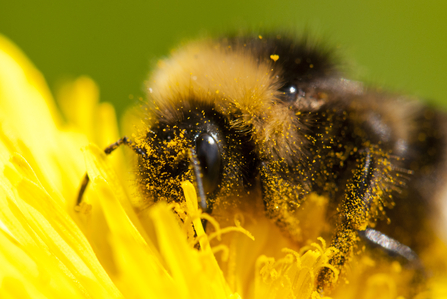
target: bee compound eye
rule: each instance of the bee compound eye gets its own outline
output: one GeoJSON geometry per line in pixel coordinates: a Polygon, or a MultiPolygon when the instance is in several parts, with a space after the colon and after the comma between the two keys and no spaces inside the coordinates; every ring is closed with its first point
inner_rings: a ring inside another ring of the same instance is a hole
{"type": "Polygon", "coordinates": [[[197,157],[199,161],[203,176],[202,181],[205,193],[212,193],[217,187],[219,180],[222,164],[222,160],[218,145],[216,141],[210,134],[206,133],[202,133],[196,140],[196,149],[197,157]]]}

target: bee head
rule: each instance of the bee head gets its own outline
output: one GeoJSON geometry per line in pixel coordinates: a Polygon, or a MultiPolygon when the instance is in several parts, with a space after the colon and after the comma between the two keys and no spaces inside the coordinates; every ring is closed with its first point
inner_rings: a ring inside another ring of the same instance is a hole
{"type": "Polygon", "coordinates": [[[173,52],[169,58],[160,61],[147,83],[148,99],[145,107],[148,131],[141,135],[139,147],[144,147],[148,153],[147,157],[140,158],[139,169],[139,179],[144,193],[154,200],[182,201],[181,182],[187,180],[195,181],[202,208],[209,208],[215,201],[233,196],[240,197],[259,181],[261,165],[276,165],[272,171],[278,177],[287,177],[291,169],[298,169],[301,177],[292,179],[303,182],[308,178],[301,161],[308,161],[308,148],[314,141],[307,133],[313,117],[310,113],[324,104],[324,100],[316,101],[308,90],[314,90],[316,82],[334,74],[333,67],[326,54],[316,51],[303,40],[297,45],[287,39],[275,36],[270,38],[250,37],[237,37],[220,40],[207,40],[191,43],[173,52]]]}
{"type": "Polygon", "coordinates": [[[245,174],[248,170],[246,157],[250,157],[252,149],[248,149],[246,137],[242,136],[230,128],[226,119],[212,108],[203,104],[191,105],[192,101],[188,101],[188,105],[174,118],[165,118],[160,115],[157,120],[146,133],[145,137],[138,142],[140,147],[145,149],[147,155],[139,158],[139,183],[144,193],[153,200],[182,201],[184,197],[181,187],[182,182],[188,180],[194,182],[198,191],[202,209],[210,211],[216,198],[239,194],[249,183],[245,174]]]}

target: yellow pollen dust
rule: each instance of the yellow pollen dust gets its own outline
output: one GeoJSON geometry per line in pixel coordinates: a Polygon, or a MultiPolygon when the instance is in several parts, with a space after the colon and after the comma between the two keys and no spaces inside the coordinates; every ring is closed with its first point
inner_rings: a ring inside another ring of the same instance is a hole
{"type": "Polygon", "coordinates": [[[279,55],[275,54],[271,54],[273,55],[270,55],[270,58],[275,62],[279,59],[279,55]]]}

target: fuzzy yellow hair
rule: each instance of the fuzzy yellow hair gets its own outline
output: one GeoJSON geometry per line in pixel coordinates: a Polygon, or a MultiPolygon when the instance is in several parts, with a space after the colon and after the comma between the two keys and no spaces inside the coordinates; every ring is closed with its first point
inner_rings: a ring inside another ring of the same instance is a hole
{"type": "Polygon", "coordinates": [[[279,80],[281,76],[273,69],[274,59],[268,59],[260,61],[245,46],[231,46],[223,42],[200,41],[191,43],[173,52],[172,56],[159,62],[157,68],[148,82],[149,104],[154,106],[163,118],[170,120],[181,120],[183,111],[190,109],[191,101],[204,103],[213,106],[216,111],[227,117],[232,128],[237,131],[250,133],[254,140],[257,147],[257,151],[261,157],[277,159],[282,158],[288,160],[293,156],[300,155],[302,145],[305,141],[300,130],[302,126],[294,112],[278,100],[281,94],[279,89],[284,83],[279,80]]]}

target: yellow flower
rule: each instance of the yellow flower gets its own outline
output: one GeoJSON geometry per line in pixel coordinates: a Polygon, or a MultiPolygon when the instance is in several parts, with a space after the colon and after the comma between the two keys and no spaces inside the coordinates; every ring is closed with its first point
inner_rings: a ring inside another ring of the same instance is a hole
{"type": "MultiPolygon", "coordinates": [[[[120,138],[113,107],[106,103],[98,104],[98,89],[89,78],[81,78],[65,86],[58,95],[59,105],[65,116],[60,115],[42,76],[17,48],[5,38],[0,36],[0,294],[0,298],[312,298],[322,298],[315,290],[315,278],[321,268],[326,266],[333,251],[319,235],[319,227],[325,225],[324,214],[327,200],[314,195],[305,203],[312,213],[300,215],[303,224],[311,219],[317,224],[300,228],[307,231],[308,246],[298,248],[287,239],[280,236],[279,230],[267,219],[249,213],[234,215],[234,225],[221,228],[216,221],[198,210],[195,190],[191,183],[184,181],[183,186],[187,202],[170,206],[162,202],[141,211],[134,210],[132,203],[139,198],[133,182],[132,168],[121,150],[106,158],[101,149],[120,138]],[[81,211],[74,210],[79,184],[86,170],[91,180],[81,211]],[[199,217],[205,217],[213,228],[211,234],[205,235],[199,217]]],[[[354,265],[343,279],[350,283],[340,282],[331,294],[331,298],[402,298],[410,294],[412,271],[404,270],[398,262],[375,261],[366,251],[353,261],[354,265]]],[[[439,243],[428,253],[425,260],[432,268],[433,275],[428,281],[429,291],[421,290],[417,298],[447,298],[445,245],[439,243]]]]}

